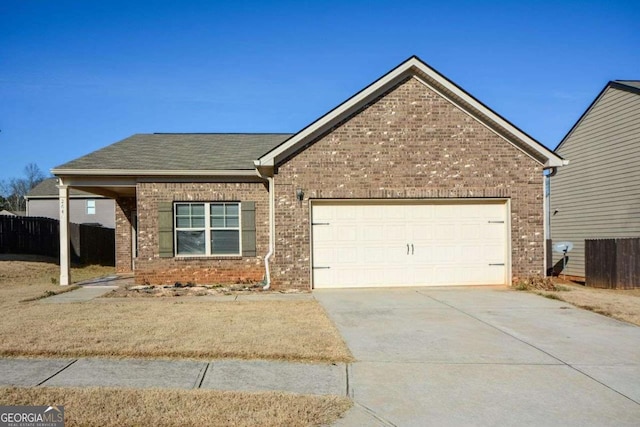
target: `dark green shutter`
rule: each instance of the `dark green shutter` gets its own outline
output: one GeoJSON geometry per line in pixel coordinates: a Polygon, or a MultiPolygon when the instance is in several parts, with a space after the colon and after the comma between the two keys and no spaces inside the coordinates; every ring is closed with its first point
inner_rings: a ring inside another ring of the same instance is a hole
{"type": "Polygon", "coordinates": [[[159,256],[163,258],[172,257],[174,256],[174,250],[173,246],[174,242],[173,229],[173,202],[160,202],[158,205],[158,228],[159,250],[159,256]]]}
{"type": "Polygon", "coordinates": [[[255,215],[255,202],[241,202],[242,234],[242,256],[248,257],[252,257],[256,256],[256,238],[255,215]]]}

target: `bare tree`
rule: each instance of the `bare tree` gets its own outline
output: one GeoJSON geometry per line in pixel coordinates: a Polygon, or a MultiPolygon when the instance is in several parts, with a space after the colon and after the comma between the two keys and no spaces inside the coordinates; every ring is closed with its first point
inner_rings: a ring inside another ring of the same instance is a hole
{"type": "Polygon", "coordinates": [[[22,211],[26,210],[26,202],[24,197],[31,189],[44,180],[47,177],[35,163],[30,163],[25,166],[23,172],[25,176],[22,178],[12,178],[6,181],[0,183],[0,193],[3,195],[5,208],[12,211],[22,211]]]}
{"type": "Polygon", "coordinates": [[[44,180],[46,176],[38,166],[38,165],[34,163],[30,163],[25,166],[24,171],[26,182],[29,189],[31,189],[44,180]]]}

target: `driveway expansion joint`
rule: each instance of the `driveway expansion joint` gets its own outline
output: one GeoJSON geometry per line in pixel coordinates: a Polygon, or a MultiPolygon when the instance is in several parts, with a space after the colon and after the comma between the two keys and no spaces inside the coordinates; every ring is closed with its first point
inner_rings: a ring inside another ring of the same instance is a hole
{"type": "Polygon", "coordinates": [[[349,393],[351,393],[350,386],[350,363],[346,363],[345,366],[345,374],[346,392],[346,396],[353,398],[353,396],[349,393]]]}
{"type": "Polygon", "coordinates": [[[65,366],[57,371],[53,374],[44,380],[37,384],[36,385],[36,386],[40,386],[54,377],[64,371],[72,365],[78,361],[78,359],[75,359],[73,360],[65,366]]]}
{"type": "Polygon", "coordinates": [[[361,408],[366,412],[377,420],[381,422],[383,425],[391,427],[398,427],[397,425],[385,419],[379,415],[374,412],[376,411],[374,411],[368,407],[358,402],[354,401],[354,405],[356,405],[361,408]]]}
{"type": "Polygon", "coordinates": [[[567,366],[590,379],[612,391],[622,396],[638,405],[640,405],[640,401],[638,401],[608,385],[588,374],[579,369],[575,366],[567,364],[567,366]]]}
{"type": "Polygon", "coordinates": [[[558,357],[542,349],[531,343],[508,332],[459,308],[433,297],[429,295],[425,295],[429,298],[437,302],[445,305],[463,314],[496,330],[516,340],[537,350],[558,361],[562,364],[595,382],[614,392],[640,406],[640,402],[639,402],[610,386],[602,382],[582,371],[575,366],[566,362],[558,357]]]}
{"type": "Polygon", "coordinates": [[[194,386],[195,389],[200,389],[207,373],[210,366],[211,362],[207,362],[206,364],[196,379],[194,386]]]}

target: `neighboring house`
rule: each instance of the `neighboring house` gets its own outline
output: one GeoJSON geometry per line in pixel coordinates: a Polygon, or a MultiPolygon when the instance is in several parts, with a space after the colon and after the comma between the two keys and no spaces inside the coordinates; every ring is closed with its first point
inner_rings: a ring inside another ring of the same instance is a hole
{"type": "MultiPolygon", "coordinates": [[[[176,281],[202,283],[264,282],[279,288],[310,288],[376,286],[478,285],[509,284],[514,276],[541,275],[545,269],[543,169],[561,167],[563,160],[416,57],[412,57],[296,134],[166,134],[136,135],[53,169],[62,182],[61,195],[70,186],[116,198],[116,271],[134,271],[137,283],[172,283],[176,281]]],[[[61,283],[68,283],[68,269],[63,256],[61,267],[61,283]]]]}
{"type": "MultiPolygon", "coordinates": [[[[610,81],[556,148],[557,155],[571,159],[571,163],[566,167],[559,169],[556,175],[550,178],[550,190],[551,236],[554,242],[569,241],[575,245],[569,256],[564,274],[581,278],[585,277],[585,239],[640,237],[640,81],[610,81]]],[[[561,264],[562,254],[555,253],[553,261],[561,264]]]]}
{"type": "Polygon", "coordinates": [[[0,210],[0,216],[23,216],[24,214],[24,212],[14,212],[6,210],[0,210]]]}
{"type": "MultiPolygon", "coordinates": [[[[100,195],[93,194],[73,188],[70,192],[70,200],[69,204],[70,210],[70,222],[80,224],[91,224],[100,225],[107,228],[115,228],[115,201],[100,195]]],[[[57,178],[51,178],[43,181],[35,187],[25,196],[27,209],[27,216],[36,217],[43,217],[59,219],[59,191],[57,187],[57,178]]]]}

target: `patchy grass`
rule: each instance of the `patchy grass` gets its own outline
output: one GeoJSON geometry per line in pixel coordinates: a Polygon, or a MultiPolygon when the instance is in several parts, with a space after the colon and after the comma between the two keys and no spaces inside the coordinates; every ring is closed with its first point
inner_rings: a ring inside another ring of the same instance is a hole
{"type": "MultiPolygon", "coordinates": [[[[15,305],[18,301],[35,300],[54,294],[69,291],[69,287],[58,286],[59,269],[56,259],[45,257],[29,255],[13,255],[1,254],[0,259],[0,308],[15,305]]],[[[96,277],[109,275],[114,273],[114,267],[109,267],[93,265],[89,266],[79,266],[71,269],[72,281],[77,282],[96,277]]]]}
{"type": "Polygon", "coordinates": [[[635,324],[640,326],[640,289],[624,290],[613,290],[592,288],[574,284],[570,282],[555,278],[554,283],[556,290],[551,290],[541,293],[544,297],[556,299],[566,302],[583,309],[591,311],[620,320],[635,324]]]}
{"type": "Polygon", "coordinates": [[[206,390],[179,390],[96,388],[20,388],[0,388],[0,401],[5,405],[65,405],[65,426],[88,426],[117,427],[125,425],[150,426],[230,426],[309,426],[330,425],[339,418],[353,405],[347,397],[335,396],[312,396],[267,392],[263,393],[225,392],[206,390]]]}
{"type": "MultiPolygon", "coordinates": [[[[39,301],[19,302],[37,297],[48,291],[59,291],[61,287],[51,284],[50,276],[57,273],[57,266],[40,262],[0,261],[0,308],[4,317],[0,327],[0,356],[58,357],[175,358],[208,359],[225,358],[266,359],[319,362],[348,362],[353,358],[337,330],[317,301],[215,301],[194,297],[166,298],[103,298],[81,303],[44,304],[39,301]]],[[[75,281],[112,273],[103,267],[88,267],[71,272],[75,281]]]]}

